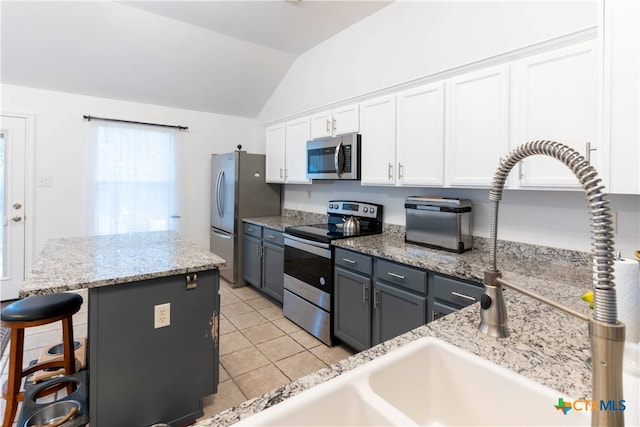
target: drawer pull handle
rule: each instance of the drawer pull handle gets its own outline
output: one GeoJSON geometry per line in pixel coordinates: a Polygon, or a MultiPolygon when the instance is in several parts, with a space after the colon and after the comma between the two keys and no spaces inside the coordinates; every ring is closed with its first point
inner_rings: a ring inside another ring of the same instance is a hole
{"type": "Polygon", "coordinates": [[[266,237],[270,239],[274,239],[276,237],[272,235],[267,235],[266,237]]]}
{"type": "Polygon", "coordinates": [[[343,261],[351,264],[357,264],[357,261],[347,258],[342,258],[343,261]]]}
{"type": "Polygon", "coordinates": [[[475,302],[476,300],[476,298],[463,294],[456,292],[452,291],[451,294],[457,297],[458,297],[471,301],[475,302]]]}
{"type": "Polygon", "coordinates": [[[388,275],[393,277],[396,278],[403,280],[405,279],[405,276],[392,272],[388,272],[388,275]]]}

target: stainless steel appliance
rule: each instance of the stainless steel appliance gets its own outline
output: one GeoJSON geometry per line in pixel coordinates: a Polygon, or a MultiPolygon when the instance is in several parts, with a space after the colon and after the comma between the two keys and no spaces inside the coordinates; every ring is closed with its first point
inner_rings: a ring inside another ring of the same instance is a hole
{"type": "Polygon", "coordinates": [[[461,253],[472,248],[472,205],[471,200],[425,196],[414,196],[405,198],[406,222],[406,228],[405,241],[422,245],[461,253]]]}
{"type": "Polygon", "coordinates": [[[323,179],[356,180],[360,180],[360,134],[352,133],[333,137],[312,140],[307,142],[307,178],[312,179],[323,179]]]}
{"type": "Polygon", "coordinates": [[[262,216],[281,215],[281,185],[265,183],[265,155],[251,154],[239,150],[231,153],[212,155],[211,184],[211,207],[210,250],[226,260],[226,266],[220,270],[220,275],[233,285],[244,286],[242,278],[243,238],[242,218],[262,216]]]}
{"type": "Polygon", "coordinates": [[[284,275],[284,290],[283,309],[284,315],[323,342],[328,345],[333,345],[333,269],[331,240],[382,233],[382,224],[383,206],[370,203],[337,200],[328,202],[327,223],[286,227],[284,235],[285,252],[284,275]],[[345,223],[350,218],[360,223],[359,231],[352,234],[344,232],[345,223]]]}

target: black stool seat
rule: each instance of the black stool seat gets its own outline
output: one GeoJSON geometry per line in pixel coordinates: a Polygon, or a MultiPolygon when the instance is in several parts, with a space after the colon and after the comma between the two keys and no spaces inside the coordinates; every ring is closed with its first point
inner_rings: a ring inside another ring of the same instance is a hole
{"type": "Polygon", "coordinates": [[[15,302],[2,309],[0,317],[3,322],[27,322],[40,320],[77,312],[82,304],[84,299],[79,295],[74,293],[60,293],[28,297],[15,302]]]}

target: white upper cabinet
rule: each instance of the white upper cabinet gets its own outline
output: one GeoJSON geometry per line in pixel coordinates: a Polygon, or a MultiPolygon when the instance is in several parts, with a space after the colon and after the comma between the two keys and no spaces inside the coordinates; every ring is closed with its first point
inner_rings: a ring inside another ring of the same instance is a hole
{"type": "Polygon", "coordinates": [[[396,143],[396,99],[394,94],[362,102],[360,106],[361,159],[361,184],[380,185],[395,185],[396,143]]]}
{"type": "Polygon", "coordinates": [[[306,177],[307,169],[307,153],[306,146],[307,142],[310,138],[310,121],[309,117],[305,117],[285,123],[286,157],[286,171],[285,175],[287,183],[309,184],[312,181],[306,177]]]}
{"type": "Polygon", "coordinates": [[[298,183],[307,184],[312,182],[306,177],[307,165],[306,143],[310,138],[310,125],[309,116],[294,120],[270,126],[266,130],[266,182],[277,183],[298,183]]]}
{"type": "MultiPolygon", "coordinates": [[[[529,57],[517,61],[514,66],[512,124],[512,148],[533,140],[552,140],[568,145],[583,155],[590,154],[593,165],[599,152],[586,153],[586,142],[590,143],[592,148],[599,148],[598,127],[598,101],[599,79],[597,44],[594,39],[529,57]]],[[[578,187],[579,183],[575,176],[567,167],[557,160],[546,156],[532,156],[522,161],[519,166],[519,187],[578,187]]]]}
{"type": "Polygon", "coordinates": [[[609,149],[603,149],[603,153],[607,153],[611,156],[604,162],[606,166],[599,170],[604,177],[609,176],[609,192],[621,194],[640,194],[640,126],[638,122],[640,117],[640,3],[636,0],[613,0],[604,2],[604,66],[603,145],[609,149]]]}
{"type": "Polygon", "coordinates": [[[445,143],[446,149],[445,154],[446,184],[453,186],[490,186],[493,175],[499,163],[500,157],[505,155],[508,149],[509,111],[509,66],[505,64],[461,75],[447,81],[445,143]]]}
{"type": "Polygon", "coordinates": [[[285,139],[285,126],[283,122],[266,128],[266,173],[265,182],[276,183],[285,183],[285,170],[286,166],[285,161],[285,152],[286,148],[285,139]]]}
{"type": "Polygon", "coordinates": [[[334,136],[348,133],[359,132],[359,108],[358,104],[354,104],[341,107],[315,114],[311,116],[311,139],[334,136]]]}
{"type": "Polygon", "coordinates": [[[397,97],[397,180],[398,184],[408,186],[429,185],[438,186],[443,185],[444,147],[444,83],[438,82],[399,93],[397,97]]]}

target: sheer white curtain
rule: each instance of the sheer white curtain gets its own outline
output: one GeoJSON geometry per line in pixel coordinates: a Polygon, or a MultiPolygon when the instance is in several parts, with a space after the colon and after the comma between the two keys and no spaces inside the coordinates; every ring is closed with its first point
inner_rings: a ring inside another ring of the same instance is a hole
{"type": "Polygon", "coordinates": [[[89,235],[112,234],[160,230],[180,230],[180,203],[178,131],[176,129],[126,123],[95,120],[91,122],[91,146],[90,151],[88,201],[88,231],[89,235]]]}

